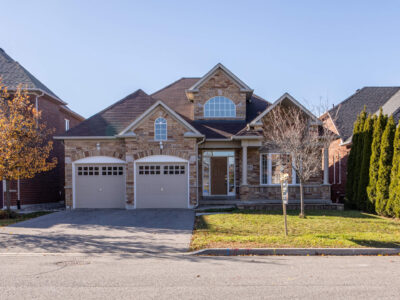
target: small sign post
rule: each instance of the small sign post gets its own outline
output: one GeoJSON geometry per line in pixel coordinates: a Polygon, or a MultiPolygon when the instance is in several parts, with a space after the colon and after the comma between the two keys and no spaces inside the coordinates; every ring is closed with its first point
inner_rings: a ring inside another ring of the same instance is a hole
{"type": "Polygon", "coordinates": [[[288,203],[288,182],[289,174],[285,173],[281,173],[280,179],[281,183],[282,203],[283,207],[284,219],[285,237],[286,236],[288,235],[287,222],[287,215],[286,206],[288,203]]]}

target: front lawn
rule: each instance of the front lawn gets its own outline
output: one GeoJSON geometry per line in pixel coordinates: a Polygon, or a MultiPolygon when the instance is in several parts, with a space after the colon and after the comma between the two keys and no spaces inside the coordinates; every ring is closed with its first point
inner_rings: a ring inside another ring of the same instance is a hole
{"type": "MultiPolygon", "coordinates": [[[[17,223],[23,221],[41,216],[49,213],[51,212],[33,212],[35,213],[21,214],[16,214],[15,217],[12,218],[0,218],[0,227],[6,226],[17,223]]],[[[5,212],[2,212],[2,217],[4,217],[5,213],[4,215],[5,212]]]]}
{"type": "Polygon", "coordinates": [[[306,220],[299,218],[297,211],[288,212],[288,228],[289,236],[285,238],[283,230],[283,217],[281,212],[247,211],[236,210],[229,214],[204,215],[197,217],[191,244],[191,251],[206,248],[283,248],[287,247],[302,248],[316,248],[320,247],[333,248],[380,247],[400,247],[400,221],[388,219],[356,211],[308,211],[306,220]]]}

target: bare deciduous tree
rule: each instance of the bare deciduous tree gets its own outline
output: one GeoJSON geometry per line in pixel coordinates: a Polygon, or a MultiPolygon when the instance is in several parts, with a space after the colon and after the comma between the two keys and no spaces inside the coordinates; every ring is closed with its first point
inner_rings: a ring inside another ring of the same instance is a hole
{"type": "Polygon", "coordinates": [[[312,117],[296,106],[292,106],[280,104],[271,110],[263,120],[263,133],[265,137],[265,147],[283,154],[286,154],[291,157],[291,163],[299,181],[300,189],[300,204],[301,208],[300,217],[305,217],[304,206],[304,184],[308,182],[313,176],[321,176],[322,168],[322,155],[324,147],[329,147],[335,136],[332,132],[325,128],[319,120],[312,117]]]}

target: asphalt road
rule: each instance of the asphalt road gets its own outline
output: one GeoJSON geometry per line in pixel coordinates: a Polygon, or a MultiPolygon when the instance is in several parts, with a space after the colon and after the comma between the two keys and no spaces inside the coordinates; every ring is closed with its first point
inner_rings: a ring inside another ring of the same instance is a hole
{"type": "Polygon", "coordinates": [[[185,255],[154,255],[142,253],[128,254],[71,254],[61,253],[57,255],[23,254],[15,255],[3,253],[0,257],[0,299],[249,299],[400,299],[400,257],[237,257],[196,257],[185,255]]]}

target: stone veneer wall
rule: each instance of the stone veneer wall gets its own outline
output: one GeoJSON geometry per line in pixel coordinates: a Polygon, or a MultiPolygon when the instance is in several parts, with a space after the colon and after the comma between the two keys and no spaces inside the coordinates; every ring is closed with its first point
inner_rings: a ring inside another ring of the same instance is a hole
{"type": "MultiPolygon", "coordinates": [[[[248,186],[242,187],[239,183],[240,189],[239,194],[241,200],[277,200],[281,199],[281,189],[279,185],[260,185],[260,153],[258,148],[248,147],[248,158],[247,156],[248,171],[247,178],[248,186]]],[[[313,176],[310,180],[304,187],[304,196],[305,200],[317,199],[328,200],[330,199],[330,185],[323,185],[322,172],[321,172],[320,176],[313,176]]],[[[289,186],[289,199],[300,199],[300,186],[289,186]]],[[[242,161],[241,151],[238,151],[240,155],[238,158],[238,163],[241,167],[242,161]]],[[[239,179],[241,184],[241,173],[239,179]]]]}
{"type": "Polygon", "coordinates": [[[189,166],[190,172],[189,176],[190,194],[190,201],[193,206],[197,203],[196,164],[196,139],[192,138],[184,138],[184,133],[188,131],[183,125],[170,115],[162,108],[158,108],[153,113],[140,123],[138,127],[134,129],[137,138],[132,138],[105,140],[65,140],[66,162],[65,168],[66,176],[66,206],[72,207],[72,162],[84,157],[95,156],[106,156],[115,157],[126,160],[126,189],[127,205],[134,205],[134,161],[141,158],[152,155],[168,155],[180,157],[189,161],[189,166]],[[154,141],[154,121],[159,117],[163,117],[167,120],[168,140],[163,142],[163,150],[160,150],[159,142],[154,141]],[[97,150],[96,143],[100,143],[100,150],[97,150]]]}
{"type": "MultiPolygon", "coordinates": [[[[194,119],[204,119],[204,104],[211,98],[217,96],[222,96],[226,97],[230,99],[235,103],[236,107],[236,117],[232,119],[237,119],[245,120],[246,116],[246,94],[241,92],[239,87],[221,70],[219,70],[214,73],[214,75],[210,78],[199,88],[199,92],[195,93],[193,98],[194,106],[194,119]]],[[[222,119],[231,119],[233,118],[219,118],[222,119]]],[[[214,119],[219,119],[217,118],[211,118],[214,119]]]]}

